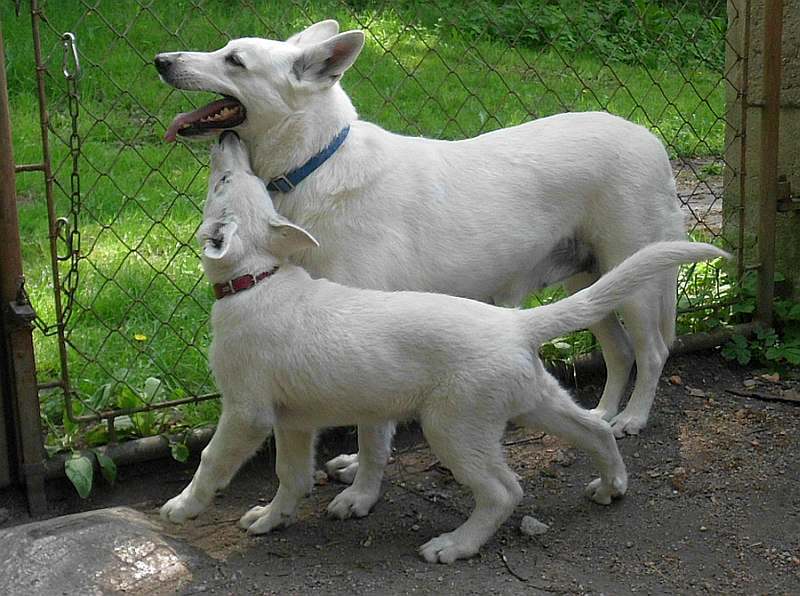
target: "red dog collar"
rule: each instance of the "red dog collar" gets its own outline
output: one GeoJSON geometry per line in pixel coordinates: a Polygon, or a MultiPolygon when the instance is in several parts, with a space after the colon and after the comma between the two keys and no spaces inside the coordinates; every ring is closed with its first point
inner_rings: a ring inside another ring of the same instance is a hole
{"type": "Polygon", "coordinates": [[[213,288],[215,299],[221,299],[227,296],[249,289],[275,273],[280,268],[276,265],[273,269],[256,274],[247,274],[233,279],[225,283],[214,284],[213,288]]]}

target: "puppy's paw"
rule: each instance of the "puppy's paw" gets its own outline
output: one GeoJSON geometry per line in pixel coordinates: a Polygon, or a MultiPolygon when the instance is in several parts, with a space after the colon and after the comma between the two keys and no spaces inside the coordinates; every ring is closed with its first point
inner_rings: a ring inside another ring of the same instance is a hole
{"type": "Polygon", "coordinates": [[[275,529],[291,525],[296,519],[295,513],[282,513],[275,507],[270,504],[265,506],[258,506],[254,507],[247,512],[240,518],[239,525],[241,528],[247,530],[248,535],[255,535],[268,533],[275,529]]]}
{"type": "Polygon", "coordinates": [[[192,496],[181,493],[164,504],[160,510],[160,517],[164,520],[179,524],[183,523],[188,519],[196,518],[200,513],[206,509],[206,505],[202,503],[192,496]]]}
{"type": "Polygon", "coordinates": [[[443,534],[430,540],[419,548],[420,555],[429,563],[435,563],[450,564],[457,560],[472,557],[478,552],[479,546],[472,545],[469,540],[461,540],[455,537],[455,532],[443,534]]]}
{"type": "Polygon", "coordinates": [[[641,430],[647,425],[647,417],[634,414],[624,411],[610,421],[613,432],[616,438],[621,438],[627,435],[638,435],[641,430]]]}
{"type": "Polygon", "coordinates": [[[611,410],[599,406],[589,411],[593,414],[597,416],[606,421],[611,421],[617,413],[617,409],[611,410]]]}
{"type": "Polygon", "coordinates": [[[614,477],[610,483],[604,482],[602,478],[598,478],[590,482],[587,486],[585,492],[588,497],[597,503],[607,505],[611,503],[613,499],[623,496],[627,490],[627,477],[614,477]]]}
{"type": "Polygon", "coordinates": [[[380,495],[379,491],[371,493],[356,489],[352,486],[345,489],[334,498],[328,506],[327,509],[329,516],[341,519],[345,519],[353,517],[363,517],[367,515],[378,500],[380,495]]]}
{"type": "Polygon", "coordinates": [[[358,454],[342,454],[330,460],[325,464],[325,468],[328,475],[340,482],[347,484],[352,484],[358,469],[358,454]]]}

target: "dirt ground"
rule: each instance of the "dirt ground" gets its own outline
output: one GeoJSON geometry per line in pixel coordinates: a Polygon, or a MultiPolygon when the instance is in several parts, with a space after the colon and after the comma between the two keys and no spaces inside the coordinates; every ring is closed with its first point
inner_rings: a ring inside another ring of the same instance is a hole
{"type": "Polygon", "coordinates": [[[722,231],[723,180],[722,171],[724,167],[723,163],[713,158],[686,158],[672,160],[672,166],[676,184],[676,189],[684,217],[684,221],[687,231],[691,232],[696,230],[706,234],[717,235],[722,231]]]}
{"type": "MultiPolygon", "coordinates": [[[[799,594],[800,588],[800,404],[741,396],[748,393],[791,400],[800,392],[800,372],[779,380],[761,378],[763,371],[733,367],[714,352],[671,358],[660,382],[653,421],[642,436],[622,439],[619,443],[631,476],[627,497],[606,508],[585,499],[582,487],[595,476],[587,457],[554,438],[515,430],[504,439],[512,466],[520,475],[527,496],[478,557],[449,566],[425,564],[416,554],[418,545],[460,523],[471,507],[471,498],[434,459],[413,425],[401,430],[385,484],[385,494],[369,517],[358,520],[336,521],[325,518],[324,508],[342,486],[323,482],[305,502],[297,525],[262,538],[249,538],[236,527],[236,520],[248,507],[265,502],[275,491],[274,465],[267,450],[242,470],[211,511],[183,527],[167,527],[167,535],[190,543],[198,552],[191,579],[179,588],[178,593],[261,594],[353,593],[364,594],[630,594],[799,594]],[[524,515],[531,515],[550,526],[545,534],[531,538],[517,530],[524,515]]],[[[122,469],[115,489],[100,487],[88,501],[80,501],[65,482],[48,486],[53,515],[115,505],[129,505],[157,519],[157,507],[184,487],[196,468],[196,459],[186,464],[164,461],[122,469]]],[[[18,492],[0,492],[0,510],[6,513],[2,528],[28,521],[18,492]]],[[[355,447],[353,432],[343,431],[322,438],[318,460],[355,447]]],[[[601,391],[601,378],[588,380],[577,389],[578,400],[590,406],[601,391]]]]}

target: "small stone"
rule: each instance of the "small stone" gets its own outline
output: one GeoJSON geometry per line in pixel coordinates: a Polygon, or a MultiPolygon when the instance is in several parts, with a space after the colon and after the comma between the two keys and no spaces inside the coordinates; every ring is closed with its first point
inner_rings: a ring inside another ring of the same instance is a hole
{"type": "Polygon", "coordinates": [[[677,466],[672,472],[670,478],[673,489],[684,492],[687,478],[687,472],[685,468],[681,466],[677,466]]]}
{"type": "Polygon", "coordinates": [[[701,390],[701,389],[689,387],[687,385],[687,390],[689,395],[693,397],[706,397],[706,395],[705,391],[701,390]]]}
{"type": "Polygon", "coordinates": [[[678,375],[672,375],[669,379],[670,384],[679,386],[684,384],[683,383],[682,378],[678,375]]]}
{"type": "Polygon", "coordinates": [[[705,526],[700,526],[699,531],[702,532],[706,532],[708,528],[705,526]]]}
{"type": "Polygon", "coordinates": [[[772,383],[777,383],[780,381],[780,377],[779,373],[775,372],[775,373],[761,375],[761,378],[766,381],[772,383]]]}
{"type": "Polygon", "coordinates": [[[419,530],[420,528],[421,527],[417,524],[413,524],[410,529],[415,532],[419,530]]]}
{"type": "Polygon", "coordinates": [[[549,530],[549,526],[542,522],[531,516],[525,516],[521,519],[520,530],[523,534],[530,536],[535,536],[544,534],[549,530]]]}
{"type": "Polygon", "coordinates": [[[373,539],[372,535],[370,535],[360,544],[364,547],[369,547],[373,544],[373,539]]]}
{"type": "Polygon", "coordinates": [[[316,470],[314,473],[314,484],[318,486],[325,485],[329,483],[329,478],[325,471],[321,470],[316,470]]]}
{"type": "Polygon", "coordinates": [[[659,470],[652,469],[654,470],[650,470],[646,473],[652,478],[657,478],[661,476],[661,472],[657,471],[659,470]]]}
{"type": "Polygon", "coordinates": [[[754,387],[757,383],[757,381],[756,380],[751,378],[752,379],[745,379],[742,384],[745,388],[750,388],[754,387]]]}
{"type": "Polygon", "coordinates": [[[632,548],[634,545],[635,544],[631,541],[627,541],[625,544],[625,547],[628,548],[632,548]]]}
{"type": "Polygon", "coordinates": [[[564,467],[568,467],[575,463],[576,459],[576,455],[573,451],[569,450],[560,450],[556,456],[555,460],[560,466],[564,467]]]}

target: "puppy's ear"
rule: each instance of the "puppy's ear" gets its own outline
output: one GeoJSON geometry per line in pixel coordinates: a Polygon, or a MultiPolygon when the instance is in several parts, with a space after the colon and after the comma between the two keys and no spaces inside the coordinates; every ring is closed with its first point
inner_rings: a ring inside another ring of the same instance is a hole
{"type": "Polygon", "coordinates": [[[338,34],[325,41],[309,46],[303,46],[303,53],[296,59],[292,69],[294,75],[299,82],[317,83],[326,86],[330,86],[337,82],[343,74],[355,61],[363,47],[365,38],[363,31],[355,30],[338,34]]]}
{"type": "Polygon", "coordinates": [[[287,257],[296,252],[301,250],[318,246],[320,245],[313,236],[301,227],[294,224],[277,214],[269,218],[270,234],[268,240],[268,249],[270,253],[278,257],[283,258],[287,257]]]}
{"type": "Polygon", "coordinates": [[[318,43],[330,38],[339,32],[339,25],[337,21],[333,20],[325,20],[313,24],[304,30],[293,35],[286,40],[285,42],[300,46],[310,45],[318,43]]]}
{"type": "Polygon", "coordinates": [[[203,254],[207,257],[214,260],[222,259],[227,253],[238,228],[238,224],[234,222],[213,222],[207,230],[201,230],[203,249],[203,254]]]}

